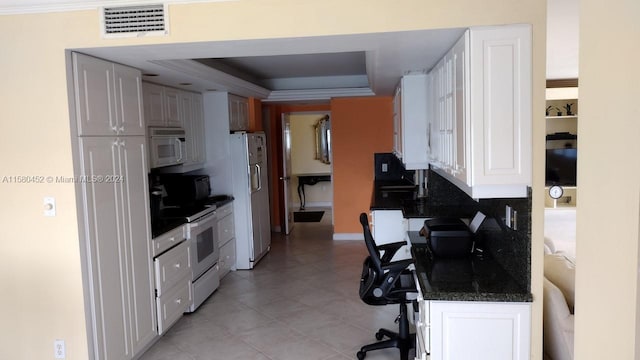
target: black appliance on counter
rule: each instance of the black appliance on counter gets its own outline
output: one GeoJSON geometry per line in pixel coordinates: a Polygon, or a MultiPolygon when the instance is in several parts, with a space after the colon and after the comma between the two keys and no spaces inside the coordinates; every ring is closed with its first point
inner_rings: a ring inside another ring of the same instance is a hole
{"type": "Polygon", "coordinates": [[[423,232],[427,240],[428,245],[435,257],[451,258],[468,256],[472,252],[473,242],[472,233],[467,225],[460,218],[435,218],[424,221],[423,232]]]}

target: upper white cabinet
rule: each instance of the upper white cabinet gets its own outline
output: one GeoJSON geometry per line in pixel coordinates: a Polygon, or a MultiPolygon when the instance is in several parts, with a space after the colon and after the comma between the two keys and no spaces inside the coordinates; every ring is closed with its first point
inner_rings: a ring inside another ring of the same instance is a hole
{"type": "Polygon", "coordinates": [[[427,120],[427,74],[415,74],[403,76],[396,90],[394,100],[394,152],[402,161],[405,165],[405,169],[425,169],[428,167],[427,120]]]}
{"type": "Polygon", "coordinates": [[[246,98],[231,94],[228,95],[229,117],[229,126],[231,132],[236,131],[245,131],[249,130],[249,106],[248,99],[246,98]]]}
{"type": "Polygon", "coordinates": [[[185,129],[186,145],[186,162],[177,170],[182,171],[190,171],[203,164],[206,159],[203,105],[203,99],[201,94],[189,92],[165,86],[144,82],[142,86],[144,98],[144,113],[147,126],[172,127],[181,127],[185,129]]]}
{"type": "Polygon", "coordinates": [[[145,135],[144,119],[142,115],[142,104],[141,75],[138,70],[81,54],[73,53],[74,84],[78,135],[83,136],[145,135]]]}
{"type": "Polygon", "coordinates": [[[429,74],[429,128],[430,160],[437,172],[444,176],[474,198],[527,197],[527,187],[531,185],[531,100],[531,27],[527,25],[509,25],[505,26],[470,28],[429,74]]]}
{"type": "Polygon", "coordinates": [[[180,90],[151,83],[143,82],[144,105],[145,121],[147,126],[170,127],[184,127],[183,118],[181,114],[180,101],[180,90]]]}
{"type": "Polygon", "coordinates": [[[183,120],[186,138],[186,163],[182,166],[186,166],[203,163],[205,160],[205,140],[202,95],[183,91],[179,93],[180,99],[180,107],[182,111],[181,117],[183,120]]]}

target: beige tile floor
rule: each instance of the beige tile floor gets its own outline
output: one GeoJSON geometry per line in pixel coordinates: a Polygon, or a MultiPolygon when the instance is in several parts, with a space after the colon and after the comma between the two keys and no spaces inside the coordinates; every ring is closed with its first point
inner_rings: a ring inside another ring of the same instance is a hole
{"type": "MultiPolygon", "coordinates": [[[[356,359],[355,353],[361,346],[375,341],[374,335],[379,327],[398,329],[394,321],[398,311],[397,306],[369,306],[360,301],[357,293],[362,261],[366,256],[365,243],[358,241],[332,241],[331,213],[326,211],[320,223],[297,223],[290,236],[273,233],[271,250],[258,264],[254,270],[230,272],[222,281],[219,288],[195,313],[184,316],[151,348],[142,356],[141,360],[231,360],[235,359],[254,360],[264,359],[281,360],[325,360],[356,359]]],[[[368,352],[366,360],[399,359],[399,353],[395,348],[368,352]]]]}

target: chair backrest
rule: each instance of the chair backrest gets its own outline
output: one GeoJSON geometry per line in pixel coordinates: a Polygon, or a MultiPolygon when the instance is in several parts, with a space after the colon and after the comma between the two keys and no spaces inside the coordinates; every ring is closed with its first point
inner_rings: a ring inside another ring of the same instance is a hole
{"type": "Polygon", "coordinates": [[[382,266],[382,262],[380,254],[370,230],[368,217],[366,213],[360,213],[360,222],[363,228],[363,232],[366,246],[370,256],[371,266],[375,269],[378,274],[383,274],[382,266]]]}

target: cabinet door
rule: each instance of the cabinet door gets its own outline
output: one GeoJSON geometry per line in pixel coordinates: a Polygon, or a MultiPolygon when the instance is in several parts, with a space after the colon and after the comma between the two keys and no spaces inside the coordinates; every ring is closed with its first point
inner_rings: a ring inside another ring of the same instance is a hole
{"type": "Polygon", "coordinates": [[[466,183],[468,182],[467,171],[468,148],[470,141],[468,137],[469,131],[469,124],[470,118],[467,113],[470,107],[467,105],[469,88],[467,84],[469,83],[468,74],[469,65],[468,42],[468,30],[464,36],[460,38],[451,51],[453,66],[453,105],[454,149],[453,173],[457,178],[466,183]]]}
{"type": "Polygon", "coordinates": [[[466,360],[470,359],[483,360],[524,360],[530,358],[530,304],[522,303],[451,302],[431,301],[429,306],[431,326],[431,360],[466,360]]]}
{"type": "Polygon", "coordinates": [[[165,110],[164,99],[164,87],[159,85],[144,82],[143,85],[144,110],[145,122],[147,126],[156,126],[160,127],[165,125],[165,118],[164,114],[165,110]]]}
{"type": "Polygon", "coordinates": [[[229,113],[229,123],[230,131],[237,131],[242,130],[240,121],[239,110],[239,106],[238,101],[236,96],[230,94],[228,99],[229,113]]]}
{"type": "Polygon", "coordinates": [[[427,76],[422,74],[404,76],[401,80],[402,92],[401,90],[400,123],[400,143],[403,163],[405,164],[406,169],[426,169],[428,166],[427,143],[427,76]]]}
{"type": "Polygon", "coordinates": [[[521,185],[523,196],[526,196],[526,186],[531,184],[531,38],[531,27],[527,25],[514,25],[512,26],[472,29],[470,36],[471,42],[470,50],[471,54],[470,69],[472,132],[472,154],[473,174],[470,185],[499,185],[510,184],[521,185]]]}
{"type": "Polygon", "coordinates": [[[76,111],[78,131],[78,135],[82,136],[101,135],[115,135],[118,131],[114,100],[115,92],[113,86],[113,67],[112,63],[73,52],[74,79],[76,111]]]}
{"type": "MultiPolygon", "coordinates": [[[[91,272],[93,308],[94,337],[96,341],[94,345],[95,357],[101,359],[126,359],[132,356],[129,327],[130,304],[128,300],[128,289],[126,281],[127,272],[126,265],[126,248],[124,224],[121,216],[122,202],[122,182],[93,182],[87,181],[82,184],[84,210],[86,222],[85,237],[91,272]]],[[[117,138],[99,137],[83,137],[80,141],[82,163],[81,173],[89,178],[101,176],[114,176],[120,174],[119,165],[118,142],[117,138]]]]}
{"type": "Polygon", "coordinates": [[[87,221],[86,237],[92,276],[92,287],[94,302],[95,344],[96,357],[107,359],[129,359],[148,345],[157,333],[156,326],[151,259],[148,198],[146,155],[143,137],[114,138],[108,137],[86,137],[80,139],[82,166],[81,173],[89,179],[102,179],[102,181],[88,181],[83,184],[84,211],[87,221]]]}
{"type": "Polygon", "coordinates": [[[166,126],[171,127],[184,127],[180,106],[180,90],[172,88],[166,87],[164,88],[165,122],[166,126]]]}
{"type": "Polygon", "coordinates": [[[141,74],[139,70],[115,64],[114,69],[115,91],[116,89],[115,104],[118,133],[120,135],[136,135],[145,136],[145,124],[143,114],[143,110],[141,74]]]}
{"type": "Polygon", "coordinates": [[[201,94],[193,94],[193,112],[192,114],[194,122],[194,135],[195,133],[193,144],[194,161],[198,163],[204,163],[206,160],[205,137],[205,133],[203,101],[201,94]]]}
{"type": "Polygon", "coordinates": [[[154,301],[153,270],[148,190],[147,179],[148,167],[146,161],[146,152],[145,139],[142,135],[134,137],[120,138],[119,142],[120,162],[123,189],[122,196],[122,211],[124,222],[126,251],[127,277],[130,306],[132,310],[131,315],[131,338],[134,355],[143,349],[157,334],[155,307],[154,301]]]}
{"type": "Polygon", "coordinates": [[[180,92],[180,107],[182,112],[181,116],[183,120],[183,126],[185,130],[186,146],[186,160],[185,165],[189,165],[195,163],[196,156],[195,151],[194,142],[197,135],[194,122],[193,113],[193,107],[192,94],[188,92],[180,92]]]}

